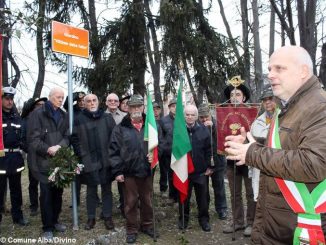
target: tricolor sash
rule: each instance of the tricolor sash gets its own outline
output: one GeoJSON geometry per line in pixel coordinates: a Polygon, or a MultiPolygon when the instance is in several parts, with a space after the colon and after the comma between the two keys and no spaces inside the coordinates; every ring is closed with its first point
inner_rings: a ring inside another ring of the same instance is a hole
{"type": "MultiPolygon", "coordinates": [[[[274,178],[286,201],[293,211],[293,212],[298,214],[297,222],[297,226],[294,233],[293,245],[299,245],[303,244],[316,245],[325,244],[325,239],[321,225],[321,213],[326,213],[326,179],[323,181],[310,193],[306,185],[302,183],[281,179],[282,178],[274,178]]],[[[271,124],[270,130],[270,134],[268,142],[268,146],[277,149],[281,149],[281,145],[279,133],[279,127],[278,116],[281,110],[277,109],[275,117],[271,124]]]]}

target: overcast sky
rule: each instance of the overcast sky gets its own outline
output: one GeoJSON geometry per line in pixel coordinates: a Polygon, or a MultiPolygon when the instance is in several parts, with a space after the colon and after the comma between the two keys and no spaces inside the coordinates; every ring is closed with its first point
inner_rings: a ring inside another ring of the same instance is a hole
{"type": "MultiPolygon", "coordinates": [[[[18,104],[22,104],[24,100],[32,96],[33,93],[38,71],[35,41],[35,37],[32,37],[23,31],[22,26],[16,26],[16,28],[22,30],[20,39],[19,40],[15,34],[12,43],[12,48],[22,73],[22,82],[18,88],[18,104]]],[[[67,74],[59,73],[57,68],[47,64],[46,68],[45,85],[41,95],[46,96],[48,93],[49,89],[55,86],[60,86],[66,89],[67,85],[67,74]]],[[[236,37],[242,33],[241,28],[241,24],[239,10],[236,3],[240,2],[236,0],[225,0],[223,2],[226,14],[234,37],[236,37]]],[[[269,41],[269,14],[265,13],[260,16],[260,34],[263,62],[263,69],[267,72],[268,51],[269,41]]],[[[113,5],[119,6],[115,3],[121,1],[111,0],[98,0],[96,7],[97,14],[100,14],[99,21],[103,18],[110,19],[119,16],[119,12],[113,5]],[[108,5],[111,9],[106,9],[108,5]]],[[[224,24],[220,16],[217,0],[213,0],[213,7],[208,17],[210,23],[216,30],[218,32],[226,35],[224,24]]],[[[12,10],[22,9],[23,0],[7,0],[12,10]]],[[[83,65],[87,67],[90,64],[89,60],[73,57],[73,64],[83,65]]],[[[158,9],[158,4],[154,4],[152,12],[155,13],[155,8],[158,9]]],[[[75,18],[75,26],[79,25],[79,19],[75,18]]],[[[281,46],[276,44],[281,42],[276,40],[275,48],[281,46]]],[[[146,80],[151,79],[149,74],[146,74],[146,80]]],[[[161,73],[163,80],[164,72],[161,73]]],[[[317,52],[317,57],[321,56],[317,52]]],[[[79,89],[74,86],[74,90],[79,89]]],[[[206,4],[210,1],[204,1],[206,4]]],[[[249,14],[251,15],[251,10],[249,10],[249,14]]]]}

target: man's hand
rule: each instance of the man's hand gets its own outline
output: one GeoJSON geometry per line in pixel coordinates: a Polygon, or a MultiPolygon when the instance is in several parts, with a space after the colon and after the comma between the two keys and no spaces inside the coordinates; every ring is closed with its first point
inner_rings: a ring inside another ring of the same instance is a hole
{"type": "Polygon", "coordinates": [[[203,123],[206,127],[209,126],[211,127],[213,124],[213,122],[209,120],[208,120],[203,123]]]}
{"type": "Polygon", "coordinates": [[[247,134],[244,127],[241,127],[240,130],[240,135],[230,135],[225,138],[226,143],[228,141],[230,141],[240,143],[244,143],[246,139],[247,134]]]}
{"type": "Polygon", "coordinates": [[[207,168],[205,174],[203,175],[210,176],[214,173],[214,170],[210,168],[207,168]]]}
{"type": "MultiPolygon", "coordinates": [[[[237,161],[235,164],[239,166],[245,164],[245,160],[247,151],[251,144],[255,142],[255,141],[252,135],[248,132],[247,134],[247,138],[249,141],[250,142],[246,144],[240,143],[236,140],[234,141],[230,141],[230,140],[225,142],[225,150],[228,154],[229,155],[225,158],[229,160],[233,160],[237,161]]],[[[227,138],[230,136],[227,136],[226,139],[227,141],[227,138]]]]}
{"type": "Polygon", "coordinates": [[[147,154],[147,156],[149,163],[152,163],[153,159],[153,152],[152,154],[151,152],[147,154]]]}
{"type": "Polygon", "coordinates": [[[118,182],[124,182],[124,175],[120,175],[116,176],[115,180],[118,182]]]}
{"type": "Polygon", "coordinates": [[[48,148],[47,152],[50,156],[54,156],[56,153],[61,147],[60,145],[54,145],[56,146],[52,146],[48,148]]]}

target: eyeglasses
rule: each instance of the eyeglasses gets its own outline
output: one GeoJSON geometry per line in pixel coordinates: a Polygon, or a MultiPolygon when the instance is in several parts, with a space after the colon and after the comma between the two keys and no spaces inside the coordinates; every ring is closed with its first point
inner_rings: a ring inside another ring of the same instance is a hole
{"type": "Polygon", "coordinates": [[[107,101],[111,103],[114,102],[116,103],[120,101],[118,100],[108,99],[107,101]]]}

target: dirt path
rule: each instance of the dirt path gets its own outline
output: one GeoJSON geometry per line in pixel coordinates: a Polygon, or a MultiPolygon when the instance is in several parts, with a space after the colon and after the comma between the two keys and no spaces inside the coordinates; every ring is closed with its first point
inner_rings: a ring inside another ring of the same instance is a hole
{"type": "MultiPolygon", "coordinates": [[[[236,240],[232,242],[231,235],[222,234],[222,230],[225,225],[230,225],[231,216],[230,214],[228,220],[222,221],[218,219],[211,201],[210,208],[210,222],[212,231],[207,233],[202,231],[196,219],[197,211],[194,199],[192,198],[190,223],[188,229],[183,233],[177,228],[178,213],[178,209],[176,205],[166,205],[167,200],[159,195],[155,195],[155,205],[157,216],[157,225],[160,235],[156,243],[150,238],[142,233],[138,235],[137,244],[165,244],[163,245],[194,244],[202,245],[211,244],[249,244],[249,238],[244,238],[241,231],[236,233],[236,240]]],[[[103,221],[98,218],[95,229],[86,232],[83,227],[87,220],[85,196],[86,189],[83,185],[81,197],[81,205],[79,208],[79,231],[72,231],[72,210],[70,207],[70,188],[64,190],[64,200],[62,213],[60,217],[62,222],[68,225],[69,229],[64,233],[56,233],[57,241],[55,244],[95,244],[93,241],[97,239],[100,235],[109,235],[113,232],[105,230],[103,221]]],[[[29,208],[28,185],[27,171],[23,172],[23,210],[25,217],[29,219],[30,225],[26,227],[22,227],[13,225],[10,214],[4,214],[1,226],[0,238],[6,240],[4,244],[42,244],[38,237],[42,234],[41,225],[41,218],[40,214],[34,217],[29,216],[29,208]]],[[[116,185],[114,181],[113,186],[114,201],[113,218],[117,230],[124,231],[124,221],[116,207],[118,199],[116,185]]],[[[115,244],[125,244],[125,237],[123,232],[115,244]]],[[[157,180],[155,180],[154,190],[158,190],[157,180]]],[[[97,211],[99,217],[101,210],[100,206],[97,211]]],[[[228,206],[230,206],[229,193],[228,191],[228,206]]],[[[10,208],[9,196],[7,206],[10,208]]]]}

